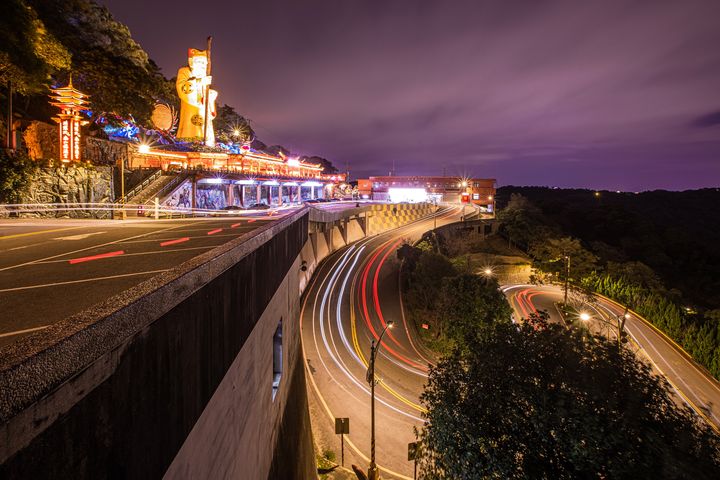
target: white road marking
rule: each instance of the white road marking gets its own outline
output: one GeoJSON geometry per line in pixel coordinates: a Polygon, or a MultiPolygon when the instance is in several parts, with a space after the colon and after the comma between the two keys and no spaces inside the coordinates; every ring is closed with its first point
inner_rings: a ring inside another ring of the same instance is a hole
{"type": "Polygon", "coordinates": [[[53,240],[70,241],[82,240],[95,235],[99,235],[107,232],[102,231],[100,232],[94,232],[88,233],[69,236],[63,237],[59,237],[53,238],[53,240]]]}
{"type": "Polygon", "coordinates": [[[0,272],[13,269],[32,264],[53,259],[67,256],[93,249],[115,244],[125,241],[144,237],[158,233],[181,228],[189,224],[182,224],[166,228],[160,229],[129,237],[108,242],[102,244],[94,245],[76,250],[54,255],[47,257],[18,264],[2,268],[0,268],[0,272]]]}
{"type": "Polygon", "coordinates": [[[91,278],[87,279],[59,282],[19,287],[0,289],[0,293],[34,289],[39,288],[43,288],[64,285],[82,283],[121,278],[133,276],[146,275],[161,273],[168,271],[170,269],[164,269],[160,270],[157,270],[133,273],[91,278]]]}

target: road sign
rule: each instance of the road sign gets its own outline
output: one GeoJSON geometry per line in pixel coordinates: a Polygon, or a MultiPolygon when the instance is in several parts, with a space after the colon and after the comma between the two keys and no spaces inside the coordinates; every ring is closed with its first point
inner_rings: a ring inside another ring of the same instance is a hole
{"type": "Polygon", "coordinates": [[[335,433],[338,434],[349,434],[349,418],[335,418],[335,433]]]}
{"type": "Polygon", "coordinates": [[[412,442],[408,444],[408,461],[412,461],[416,459],[417,452],[418,442],[412,442]]]}
{"type": "Polygon", "coordinates": [[[414,461],[414,468],[413,479],[416,479],[417,475],[417,456],[418,452],[419,442],[412,442],[408,444],[408,461],[414,461]]]}
{"type": "Polygon", "coordinates": [[[341,465],[344,466],[344,435],[349,433],[349,418],[335,418],[335,433],[341,435],[341,465]]]}

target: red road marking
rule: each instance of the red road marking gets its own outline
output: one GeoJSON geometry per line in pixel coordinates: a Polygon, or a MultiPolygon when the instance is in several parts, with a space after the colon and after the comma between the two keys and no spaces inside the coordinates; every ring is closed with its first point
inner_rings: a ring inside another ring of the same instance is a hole
{"type": "Polygon", "coordinates": [[[241,223],[236,223],[232,225],[231,224],[231,228],[233,228],[233,229],[241,225],[241,223]]]}
{"type": "Polygon", "coordinates": [[[217,228],[219,229],[210,230],[212,231],[207,232],[207,235],[212,235],[218,233],[222,231],[222,228],[217,228]]]}
{"type": "Polygon", "coordinates": [[[101,254],[96,255],[92,256],[78,258],[69,260],[69,264],[75,264],[90,261],[106,258],[114,257],[120,255],[124,254],[126,252],[122,251],[118,251],[101,254]]]}
{"type": "Polygon", "coordinates": [[[178,239],[161,242],[160,245],[162,247],[170,245],[172,245],[188,241],[191,239],[188,237],[184,237],[178,239]]]}
{"type": "Polygon", "coordinates": [[[252,218],[248,220],[248,223],[252,223],[256,221],[256,219],[252,218]]]}

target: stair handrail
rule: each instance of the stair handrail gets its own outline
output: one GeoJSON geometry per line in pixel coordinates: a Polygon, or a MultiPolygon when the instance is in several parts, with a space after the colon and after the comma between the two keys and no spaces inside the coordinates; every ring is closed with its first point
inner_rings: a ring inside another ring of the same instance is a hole
{"type": "Polygon", "coordinates": [[[127,203],[128,199],[133,197],[138,194],[146,187],[162,175],[162,171],[163,170],[159,169],[148,177],[140,184],[135,187],[123,197],[122,198],[123,203],[127,203]]]}

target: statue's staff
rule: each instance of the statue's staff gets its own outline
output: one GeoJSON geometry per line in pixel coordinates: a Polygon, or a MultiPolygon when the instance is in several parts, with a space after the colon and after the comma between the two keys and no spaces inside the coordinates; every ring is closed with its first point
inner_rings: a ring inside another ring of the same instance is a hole
{"type": "MultiPolygon", "coordinates": [[[[207,83],[205,90],[205,95],[204,99],[205,103],[205,114],[204,118],[203,139],[203,144],[207,145],[207,140],[208,118],[209,114],[210,94],[210,82],[207,83]]],[[[212,36],[207,37],[207,57],[206,76],[211,76],[211,50],[212,36]]]]}

